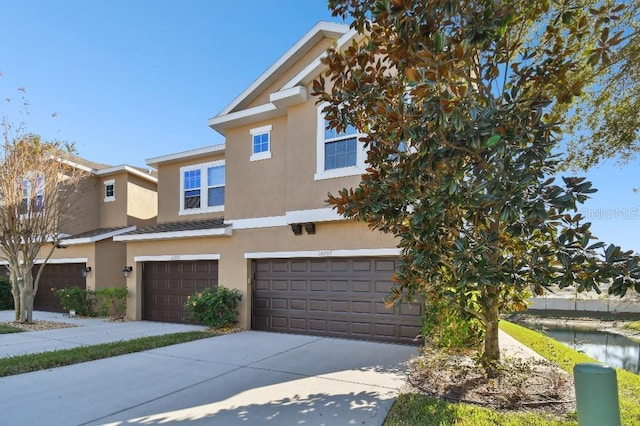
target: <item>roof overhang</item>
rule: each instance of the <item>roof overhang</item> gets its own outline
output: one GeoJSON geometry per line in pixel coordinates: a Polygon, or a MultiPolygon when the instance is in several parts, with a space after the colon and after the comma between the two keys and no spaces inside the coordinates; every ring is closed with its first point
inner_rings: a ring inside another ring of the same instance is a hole
{"type": "Polygon", "coordinates": [[[71,160],[62,158],[56,158],[56,160],[71,167],[78,169],[96,176],[105,176],[125,172],[134,175],[154,183],[158,182],[156,177],[128,165],[121,165],[98,169],[95,169],[71,160]]]}
{"type": "Polygon", "coordinates": [[[95,175],[100,176],[107,176],[124,172],[134,175],[154,183],[158,183],[158,179],[156,177],[142,171],[133,167],[126,165],[119,165],[95,171],[95,175]]]}
{"type": "Polygon", "coordinates": [[[229,114],[238,108],[242,109],[255,98],[256,94],[262,92],[279,77],[279,71],[286,68],[300,59],[323,38],[339,38],[349,31],[349,25],[321,21],[317,24],[309,31],[282,56],[236,98],[215,117],[218,117],[229,114]]]}
{"type": "Polygon", "coordinates": [[[126,242],[133,241],[148,241],[173,239],[196,238],[207,237],[228,236],[232,235],[232,227],[226,227],[224,228],[220,228],[197,230],[174,231],[164,232],[145,233],[141,234],[122,235],[114,237],[114,241],[122,241],[126,242]]]}
{"type": "Polygon", "coordinates": [[[156,168],[161,164],[177,161],[190,160],[212,155],[217,154],[223,154],[225,151],[225,144],[223,143],[197,149],[175,153],[146,159],[146,163],[150,166],[156,168]]]}
{"type": "Polygon", "coordinates": [[[61,239],[60,244],[62,246],[66,246],[86,244],[94,243],[100,241],[122,234],[136,230],[136,226],[132,226],[124,228],[88,237],[79,238],[61,239]]]}
{"type": "Polygon", "coordinates": [[[317,25],[278,61],[263,74],[237,98],[227,107],[216,116],[208,120],[209,126],[223,135],[226,129],[287,115],[287,108],[307,101],[308,95],[306,86],[319,75],[326,66],[322,61],[328,53],[324,52],[290,80],[279,90],[270,94],[268,103],[249,108],[242,108],[260,93],[267,88],[267,84],[275,80],[292,60],[297,60],[323,37],[332,37],[337,39],[335,48],[344,49],[354,41],[359,41],[363,36],[346,25],[324,22],[317,25]]]}

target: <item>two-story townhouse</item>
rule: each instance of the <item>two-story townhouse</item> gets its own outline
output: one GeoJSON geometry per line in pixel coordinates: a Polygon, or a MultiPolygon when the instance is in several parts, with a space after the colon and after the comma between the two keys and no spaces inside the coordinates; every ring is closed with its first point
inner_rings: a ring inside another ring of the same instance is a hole
{"type": "Polygon", "coordinates": [[[365,150],[356,133],[337,134],[326,129],[322,108],[310,94],[312,81],[323,69],[321,59],[330,44],[346,45],[359,36],[344,25],[321,22],[312,29],[250,86],[209,122],[210,127],[224,135],[226,144],[149,159],[146,163],[158,169],[159,189],[158,225],[113,237],[127,243],[128,261],[134,272],[127,283],[131,296],[127,312],[135,319],[180,321],[185,319],[182,305],[192,291],[218,284],[241,290],[245,296],[240,307],[239,326],[261,330],[400,342],[410,342],[419,334],[421,313],[420,305],[402,305],[399,313],[385,307],[383,298],[389,292],[399,250],[393,237],[369,230],[365,223],[346,220],[326,205],[327,193],[357,185],[364,168],[365,150]]]}
{"type": "MultiPolygon", "coordinates": [[[[126,282],[121,270],[126,264],[126,245],[112,241],[113,236],[134,230],[138,226],[146,226],[155,222],[157,214],[157,178],[150,171],[127,165],[112,166],[93,162],[77,157],[68,164],[85,172],[70,203],[72,208],[68,213],[69,218],[64,221],[63,238],[47,262],[39,284],[39,289],[34,302],[34,309],[48,311],[63,311],[59,301],[50,289],[77,286],[93,290],[109,287],[126,288],[126,282]]],[[[44,247],[36,263],[35,274],[51,247],[44,247]]]]}

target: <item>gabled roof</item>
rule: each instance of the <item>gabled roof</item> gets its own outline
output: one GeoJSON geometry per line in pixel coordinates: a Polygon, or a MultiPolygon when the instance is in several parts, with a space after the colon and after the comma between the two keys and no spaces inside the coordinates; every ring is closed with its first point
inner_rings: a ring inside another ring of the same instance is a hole
{"type": "Polygon", "coordinates": [[[238,110],[242,109],[253,100],[278,78],[280,74],[289,68],[303,56],[321,40],[326,37],[338,39],[350,29],[347,25],[322,21],[317,24],[308,32],[282,56],[215,117],[222,116],[238,110]]]}
{"type": "Polygon", "coordinates": [[[231,236],[232,226],[225,224],[223,218],[174,222],[168,222],[140,228],[134,230],[118,236],[114,237],[114,241],[141,241],[196,237],[217,236],[231,236]]]}
{"type": "Polygon", "coordinates": [[[337,39],[336,44],[339,49],[345,46],[358,35],[356,31],[351,29],[347,25],[327,22],[320,22],[301,39],[224,109],[214,117],[209,119],[209,126],[223,135],[227,128],[285,115],[287,107],[306,101],[307,97],[306,85],[322,71],[324,65],[320,62],[326,53],[320,55],[292,79],[276,91],[270,94],[268,103],[248,108],[249,104],[259,96],[274,82],[280,77],[324,38],[332,38],[337,39]]]}
{"type": "Polygon", "coordinates": [[[68,154],[66,158],[57,159],[70,166],[84,171],[96,176],[106,176],[117,173],[126,172],[151,182],[157,183],[157,177],[155,176],[155,172],[141,168],[124,164],[115,166],[90,161],[76,155],[68,154]]]}

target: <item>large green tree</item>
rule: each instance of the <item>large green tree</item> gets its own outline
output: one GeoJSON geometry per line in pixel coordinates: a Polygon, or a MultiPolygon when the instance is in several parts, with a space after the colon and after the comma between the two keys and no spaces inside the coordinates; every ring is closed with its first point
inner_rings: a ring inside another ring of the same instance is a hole
{"type": "MultiPolygon", "coordinates": [[[[564,128],[568,135],[566,166],[585,170],[602,162],[611,159],[622,165],[637,158],[640,153],[640,4],[636,1],[624,1],[626,8],[619,11],[615,27],[617,39],[603,58],[608,66],[595,69],[585,66],[582,72],[575,75],[574,79],[580,79],[585,87],[571,104],[558,109],[558,113],[569,115],[564,128]]],[[[588,13],[589,8],[597,5],[596,0],[582,0],[582,7],[576,13],[588,13]]],[[[594,32],[587,34],[592,38],[591,43],[595,46],[601,34],[594,32]]],[[[588,61],[588,57],[584,57],[583,61],[588,61]]]]}
{"type": "Polygon", "coordinates": [[[325,60],[328,70],[314,82],[314,94],[329,105],[324,108],[329,125],[340,131],[351,125],[366,135],[362,139],[368,151],[367,169],[359,186],[329,196],[329,202],[344,216],[367,221],[371,227],[397,236],[402,253],[389,301],[398,302],[415,292],[438,297],[479,320],[484,333],[480,359],[490,375],[495,375],[500,355],[498,336],[499,313],[509,305],[521,303],[527,288],[539,293],[546,287],[576,285],[579,290],[599,290],[601,284],[613,282],[609,291],[622,295],[630,286],[640,291],[640,270],[638,259],[616,246],[595,242],[577,207],[595,190],[583,178],[567,177],[556,183],[557,158],[551,152],[561,136],[560,113],[584,88],[575,75],[588,67],[599,71],[611,46],[616,43],[615,18],[621,9],[602,1],[585,14],[576,12],[571,0],[562,2],[517,0],[506,2],[491,0],[333,0],[329,2],[334,14],[353,21],[352,26],[364,37],[343,49],[330,49],[325,60]],[[599,34],[596,46],[588,34],[599,34]]]}

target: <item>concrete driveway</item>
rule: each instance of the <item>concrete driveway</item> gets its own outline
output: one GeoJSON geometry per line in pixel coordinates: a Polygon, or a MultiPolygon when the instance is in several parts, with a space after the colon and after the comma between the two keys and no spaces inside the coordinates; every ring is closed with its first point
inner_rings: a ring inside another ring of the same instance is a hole
{"type": "MultiPolygon", "coordinates": [[[[173,424],[177,423],[234,425],[273,424],[294,424],[317,425],[354,424],[381,425],[404,380],[407,360],[418,351],[415,347],[307,336],[248,331],[148,351],[38,372],[0,378],[0,424],[58,425],[103,424],[117,425],[132,424],[173,424]]],[[[125,323],[135,326],[138,322],[125,323]]]]}

